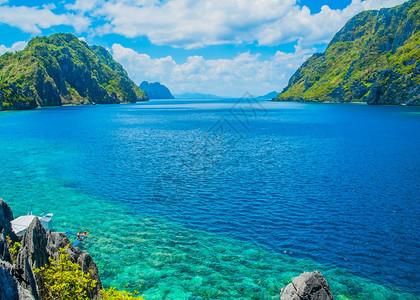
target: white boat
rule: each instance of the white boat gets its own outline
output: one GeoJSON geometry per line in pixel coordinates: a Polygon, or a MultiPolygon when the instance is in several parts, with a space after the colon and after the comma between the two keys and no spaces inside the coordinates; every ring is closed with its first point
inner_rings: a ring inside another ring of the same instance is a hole
{"type": "Polygon", "coordinates": [[[24,216],[20,216],[15,219],[11,221],[12,229],[17,236],[22,236],[27,230],[27,229],[35,217],[39,219],[41,224],[45,229],[46,230],[52,230],[52,219],[53,213],[49,213],[41,217],[30,214],[24,216]]]}

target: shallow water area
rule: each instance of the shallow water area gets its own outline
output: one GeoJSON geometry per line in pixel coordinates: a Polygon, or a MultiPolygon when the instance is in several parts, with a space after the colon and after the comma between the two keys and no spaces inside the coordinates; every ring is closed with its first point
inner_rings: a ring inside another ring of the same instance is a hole
{"type": "Polygon", "coordinates": [[[0,114],[0,150],[3,155],[1,171],[4,176],[0,188],[0,196],[10,204],[16,215],[25,214],[32,203],[37,212],[53,212],[56,230],[88,230],[92,235],[82,247],[93,256],[99,267],[104,285],[139,291],[147,299],[251,298],[278,299],[280,289],[301,272],[318,269],[326,276],[337,299],[416,299],[418,276],[415,272],[419,254],[419,207],[418,184],[415,178],[420,160],[415,150],[420,148],[418,109],[406,107],[384,107],[321,105],[261,102],[245,121],[232,115],[233,99],[224,102],[175,100],[126,105],[54,108],[37,111],[0,114]],[[229,131],[219,132],[215,124],[232,125],[229,131]]]}

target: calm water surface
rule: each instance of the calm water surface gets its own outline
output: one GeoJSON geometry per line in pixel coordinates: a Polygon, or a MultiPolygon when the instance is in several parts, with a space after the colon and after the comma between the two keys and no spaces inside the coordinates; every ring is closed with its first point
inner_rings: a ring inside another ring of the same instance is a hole
{"type": "Polygon", "coordinates": [[[383,106],[255,102],[251,99],[231,100],[156,100],[139,104],[51,108],[32,111],[0,113],[1,197],[11,205],[16,215],[25,214],[33,203],[37,212],[53,212],[56,230],[90,230],[92,237],[83,247],[91,253],[98,265],[105,285],[130,290],[139,290],[147,299],[254,298],[278,299],[280,289],[302,271],[321,270],[330,282],[337,299],[419,299],[420,229],[420,108],[383,106]]]}

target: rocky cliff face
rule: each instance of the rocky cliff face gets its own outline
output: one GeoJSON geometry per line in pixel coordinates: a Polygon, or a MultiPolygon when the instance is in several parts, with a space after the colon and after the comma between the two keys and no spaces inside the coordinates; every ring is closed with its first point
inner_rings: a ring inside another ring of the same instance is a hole
{"type": "Polygon", "coordinates": [[[0,110],[17,109],[30,109],[40,106],[47,106],[69,104],[87,104],[96,103],[101,104],[144,101],[148,98],[131,80],[122,66],[112,59],[112,57],[104,48],[96,46],[91,47],[71,34],[56,34],[49,37],[38,37],[31,40],[24,50],[14,53],[7,53],[0,57],[0,110]]]}
{"type": "Polygon", "coordinates": [[[10,221],[14,219],[13,214],[9,206],[0,198],[0,260],[2,260],[11,263],[10,255],[8,249],[8,245],[6,236],[8,236],[17,241],[17,236],[13,234],[13,233],[10,221]]]}
{"type": "Polygon", "coordinates": [[[352,18],[335,36],[324,53],[314,55],[301,66],[291,78],[288,85],[278,97],[276,101],[365,102],[369,104],[397,104],[420,105],[420,2],[416,0],[411,0],[402,5],[377,11],[365,11],[352,18]]]}
{"type": "MultiPolygon", "coordinates": [[[[46,232],[36,217],[20,241],[21,246],[18,252],[15,262],[12,262],[8,248],[6,236],[9,236],[14,242],[19,241],[18,237],[12,233],[10,221],[13,219],[13,215],[8,205],[0,197],[0,299],[10,300],[21,299],[44,299],[42,278],[33,272],[34,269],[45,265],[50,257],[59,258],[59,248],[64,248],[71,243],[65,234],[56,232],[46,232]]],[[[77,248],[70,246],[66,251],[69,255],[71,261],[80,265],[83,272],[87,272],[91,271],[94,279],[98,282],[94,290],[90,291],[89,299],[99,299],[99,292],[102,286],[98,273],[98,268],[88,253],[77,248]]]]}
{"type": "Polygon", "coordinates": [[[166,86],[159,83],[160,82],[150,83],[146,82],[148,81],[143,81],[140,85],[140,89],[142,89],[146,94],[149,99],[174,99],[174,97],[166,86]]]}

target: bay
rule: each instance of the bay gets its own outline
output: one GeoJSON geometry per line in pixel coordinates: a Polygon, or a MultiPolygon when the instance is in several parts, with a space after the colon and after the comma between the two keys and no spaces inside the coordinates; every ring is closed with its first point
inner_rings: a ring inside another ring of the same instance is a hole
{"type": "Polygon", "coordinates": [[[416,299],[419,293],[417,268],[420,254],[419,219],[420,115],[417,107],[376,106],[341,104],[272,103],[244,97],[240,99],[206,100],[155,100],[145,103],[123,105],[54,107],[32,111],[0,113],[1,197],[11,205],[15,215],[26,214],[32,203],[36,212],[53,212],[56,230],[89,230],[92,237],[83,246],[97,261],[105,285],[130,290],[137,290],[148,299],[217,298],[277,298],[282,287],[301,272],[319,269],[325,274],[337,299],[416,299]]]}

